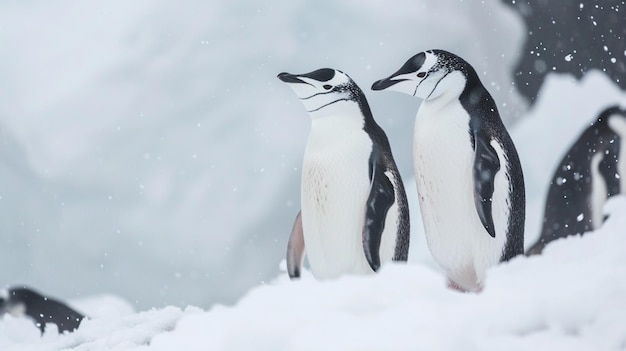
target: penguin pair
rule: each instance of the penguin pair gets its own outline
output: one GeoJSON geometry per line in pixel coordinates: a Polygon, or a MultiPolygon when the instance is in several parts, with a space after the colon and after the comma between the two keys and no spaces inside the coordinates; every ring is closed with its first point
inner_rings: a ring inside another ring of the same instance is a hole
{"type": "Polygon", "coordinates": [[[553,175],[548,192],[544,212],[542,227],[539,239],[526,251],[527,255],[540,254],[549,242],[572,235],[581,235],[599,228],[604,221],[603,207],[609,197],[622,193],[626,186],[626,162],[618,162],[626,153],[626,111],[618,106],[612,106],[602,111],[594,122],[584,130],[559,163],[553,175]]]}
{"type": "Polygon", "coordinates": [[[17,317],[26,316],[33,320],[43,335],[47,323],[52,323],[57,325],[59,333],[71,332],[78,328],[85,316],[63,303],[55,299],[41,295],[41,294],[27,287],[16,287],[0,292],[0,317],[7,313],[17,317]]]}
{"type": "MultiPolygon", "coordinates": [[[[435,259],[446,271],[450,286],[465,291],[481,291],[487,268],[522,253],[525,209],[524,183],[519,159],[512,141],[499,116],[496,105],[469,63],[456,55],[442,50],[430,50],[413,55],[394,75],[373,84],[372,90],[396,90],[423,99],[416,118],[414,140],[414,169],[427,242],[435,259]]],[[[346,273],[370,273],[376,271],[384,261],[407,261],[409,242],[409,215],[405,192],[386,135],[374,120],[363,92],[345,73],[332,69],[321,69],[307,74],[295,75],[282,72],[278,77],[295,91],[311,117],[311,130],[304,154],[301,190],[301,212],[297,215],[288,245],[287,260],[288,273],[291,278],[298,278],[305,250],[313,275],[319,279],[333,278],[346,273]]]]}

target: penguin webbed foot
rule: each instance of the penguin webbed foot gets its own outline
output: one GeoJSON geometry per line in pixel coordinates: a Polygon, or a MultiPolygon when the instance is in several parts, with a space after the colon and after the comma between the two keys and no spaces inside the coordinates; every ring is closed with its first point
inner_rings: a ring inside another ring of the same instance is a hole
{"type": "Polygon", "coordinates": [[[455,282],[450,278],[448,276],[447,281],[447,288],[463,293],[468,293],[473,292],[478,293],[482,292],[483,288],[480,284],[476,290],[469,290],[462,287],[455,282]]]}
{"type": "Polygon", "coordinates": [[[452,280],[453,279],[448,278],[447,281],[447,288],[458,291],[464,293],[468,292],[467,291],[459,286],[459,285],[452,280]]]}

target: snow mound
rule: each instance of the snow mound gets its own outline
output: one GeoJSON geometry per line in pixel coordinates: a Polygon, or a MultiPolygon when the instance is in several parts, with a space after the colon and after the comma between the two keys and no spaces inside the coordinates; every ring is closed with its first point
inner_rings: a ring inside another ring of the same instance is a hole
{"type": "Polygon", "coordinates": [[[99,295],[95,295],[69,301],[70,306],[80,312],[92,319],[106,317],[120,317],[133,314],[135,311],[132,305],[127,301],[117,296],[109,294],[103,294],[99,295]]]}
{"type": "Polygon", "coordinates": [[[378,275],[365,277],[349,276],[328,283],[307,279],[295,283],[282,281],[253,289],[233,307],[216,306],[208,312],[183,317],[173,332],[155,337],[150,346],[150,350],[170,350],[185,345],[187,350],[378,350],[457,350],[461,349],[492,350],[566,349],[571,350],[621,350],[626,344],[626,245],[623,229],[626,225],[626,196],[611,200],[609,210],[613,214],[602,229],[582,237],[571,237],[549,245],[542,256],[528,258],[520,257],[490,270],[483,294],[464,294],[445,289],[444,277],[421,265],[387,265],[378,275]]]}
{"type": "Polygon", "coordinates": [[[185,311],[175,307],[169,306],[162,309],[156,309],[123,316],[108,316],[84,320],[76,332],[60,335],[53,324],[47,325],[46,331],[42,336],[32,322],[26,318],[16,318],[6,315],[0,323],[0,349],[8,351],[16,351],[79,350],[127,350],[143,345],[148,345],[155,335],[173,330],[178,320],[185,314],[192,314],[200,312],[198,308],[188,307],[185,311]]]}
{"type": "Polygon", "coordinates": [[[626,196],[618,196],[608,201],[607,210],[611,215],[602,228],[583,237],[576,236],[558,240],[548,245],[541,256],[519,257],[489,270],[485,290],[480,294],[465,294],[446,289],[444,276],[423,264],[391,264],[384,266],[379,274],[368,276],[345,276],[334,281],[318,282],[309,275],[300,281],[290,282],[283,273],[274,282],[254,288],[233,306],[217,305],[205,312],[191,306],[184,310],[172,307],[121,316],[105,316],[86,320],[76,332],[59,336],[52,328],[42,336],[29,320],[6,316],[0,323],[0,349],[27,351],[54,350],[218,350],[223,351],[254,350],[289,351],[324,350],[532,350],[537,349],[566,350],[623,350],[626,345],[626,250],[626,196]]]}

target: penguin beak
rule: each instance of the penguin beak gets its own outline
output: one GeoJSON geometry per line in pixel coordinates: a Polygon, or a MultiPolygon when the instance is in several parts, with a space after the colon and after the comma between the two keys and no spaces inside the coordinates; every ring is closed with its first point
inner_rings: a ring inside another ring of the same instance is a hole
{"type": "Polygon", "coordinates": [[[286,83],[298,83],[309,84],[303,81],[304,80],[299,79],[297,75],[291,74],[284,72],[283,72],[277,75],[280,80],[286,83]]]}
{"type": "Polygon", "coordinates": [[[373,83],[371,89],[375,91],[384,90],[398,83],[408,80],[409,79],[394,79],[396,75],[396,73],[394,73],[394,74],[387,78],[379,80],[373,83]]]}

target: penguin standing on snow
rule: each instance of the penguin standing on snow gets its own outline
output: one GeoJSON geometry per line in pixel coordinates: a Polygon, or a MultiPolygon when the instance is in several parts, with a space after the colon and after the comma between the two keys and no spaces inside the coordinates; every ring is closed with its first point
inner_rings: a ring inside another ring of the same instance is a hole
{"type": "Polygon", "coordinates": [[[568,151],[559,164],[551,181],[545,206],[542,229],[539,239],[527,250],[527,255],[540,254],[549,242],[571,235],[582,234],[599,228],[604,220],[603,207],[609,197],[623,192],[626,185],[626,161],[619,161],[626,153],[626,110],[614,106],[604,110],[598,117],[581,135],[568,151]]]}
{"type": "Polygon", "coordinates": [[[407,261],[409,245],[409,214],[406,194],[385,133],[375,121],[363,92],[348,75],[338,70],[325,68],[301,75],[282,73],[277,77],[290,86],[303,103],[311,118],[311,128],[303,158],[301,189],[301,210],[296,218],[288,245],[287,260],[288,274],[292,279],[300,276],[301,266],[305,251],[313,275],[319,279],[329,279],[344,274],[363,274],[375,272],[386,261],[407,261]]]}
{"type": "Polygon", "coordinates": [[[40,330],[43,335],[46,323],[53,323],[57,325],[59,333],[70,332],[78,328],[85,316],[59,301],[42,295],[35,291],[26,287],[16,287],[3,291],[0,295],[0,316],[8,313],[17,317],[25,315],[33,319],[34,323],[40,330]]]}
{"type": "Polygon", "coordinates": [[[372,90],[395,90],[423,99],[415,120],[414,137],[414,170],[427,243],[435,259],[447,273],[450,287],[465,291],[480,291],[483,287],[487,268],[523,253],[525,208],[525,192],[522,170],[516,149],[500,117],[494,100],[482,84],[474,68],[459,56],[442,50],[431,50],[419,53],[412,57],[394,74],[373,84],[372,90]]]}

